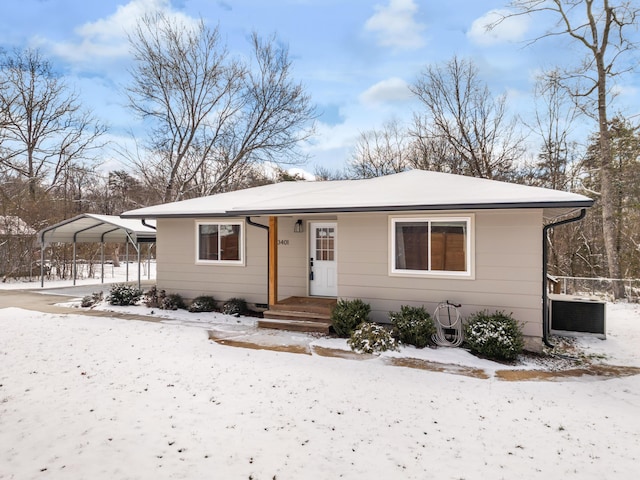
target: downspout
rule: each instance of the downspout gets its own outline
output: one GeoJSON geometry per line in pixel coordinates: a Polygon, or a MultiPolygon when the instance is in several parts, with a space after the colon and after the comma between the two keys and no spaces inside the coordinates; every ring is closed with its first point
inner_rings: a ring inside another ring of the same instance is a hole
{"type": "MultiPolygon", "coordinates": [[[[269,272],[271,265],[271,260],[269,257],[269,226],[257,223],[251,220],[251,216],[247,216],[245,219],[248,224],[256,227],[261,228],[267,231],[267,272],[269,272]]],[[[267,306],[269,303],[269,273],[267,273],[267,288],[266,286],[267,294],[267,306]]]]}
{"type": "Polygon", "coordinates": [[[547,286],[548,260],[548,253],[547,236],[549,230],[555,227],[582,220],[586,214],[586,208],[582,208],[580,214],[576,217],[566,219],[544,226],[542,238],[543,246],[543,255],[542,290],[543,294],[542,298],[543,308],[543,343],[550,348],[554,348],[554,345],[550,343],[548,336],[549,329],[549,319],[548,296],[547,286]]]}
{"type": "Polygon", "coordinates": [[[141,219],[141,222],[143,226],[150,228],[154,230],[158,230],[157,229],[155,226],[151,225],[146,222],[146,219],[141,219]]]}

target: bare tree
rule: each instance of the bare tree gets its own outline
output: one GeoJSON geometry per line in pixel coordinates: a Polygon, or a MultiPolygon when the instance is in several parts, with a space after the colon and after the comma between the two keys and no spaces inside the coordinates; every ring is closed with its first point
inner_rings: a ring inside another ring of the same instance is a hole
{"type": "Polygon", "coordinates": [[[464,158],[458,154],[454,146],[443,136],[432,136],[433,127],[424,116],[415,115],[412,128],[408,133],[411,139],[409,146],[409,157],[408,161],[410,166],[417,169],[463,175],[468,173],[467,163],[464,158]]]}
{"type": "Polygon", "coordinates": [[[162,188],[161,200],[165,202],[218,191],[226,185],[233,172],[244,164],[266,160],[287,161],[298,157],[298,143],[310,134],[309,128],[313,115],[313,108],[301,85],[291,81],[291,65],[286,48],[278,46],[274,37],[265,42],[254,33],[251,39],[253,63],[231,58],[221,41],[218,29],[209,29],[201,19],[196,25],[183,25],[159,13],[143,17],[130,39],[135,61],[132,71],[132,81],[127,90],[130,108],[151,124],[148,152],[136,164],[148,185],[162,188]],[[203,186],[203,172],[207,173],[208,179],[203,186]]]}
{"type": "Polygon", "coordinates": [[[348,175],[352,178],[371,178],[400,172],[406,170],[409,164],[409,141],[407,133],[403,131],[397,120],[386,122],[381,130],[373,130],[362,133],[355,148],[352,159],[348,167],[348,175]]]}
{"type": "Polygon", "coordinates": [[[35,200],[38,185],[42,182],[48,185],[45,191],[56,186],[67,167],[79,161],[87,160],[93,150],[103,146],[98,139],[107,129],[98,123],[87,111],[82,111],[78,97],[54,71],[50,63],[36,50],[25,50],[12,53],[3,53],[0,62],[0,110],[1,114],[0,129],[0,166],[28,180],[31,199],[35,200]]]}
{"type": "MultiPolygon", "coordinates": [[[[598,123],[600,170],[600,202],[602,206],[602,220],[603,234],[609,272],[609,276],[617,279],[621,277],[620,259],[616,247],[618,240],[616,235],[612,169],[613,160],[609,128],[609,110],[611,99],[609,80],[635,67],[628,59],[627,54],[637,49],[631,34],[638,26],[637,21],[640,8],[634,0],[609,1],[605,0],[513,0],[509,5],[513,13],[505,16],[499,22],[512,16],[539,14],[551,14],[556,22],[550,29],[535,41],[545,38],[561,36],[568,37],[586,52],[579,64],[565,68],[562,82],[585,114],[595,117],[598,123]]],[[[625,297],[623,282],[614,282],[614,297],[619,298],[625,297]]]]}
{"type": "Polygon", "coordinates": [[[578,168],[580,151],[576,141],[572,140],[571,136],[578,113],[575,103],[567,95],[561,83],[559,72],[555,70],[551,70],[540,75],[537,79],[534,90],[535,104],[535,110],[532,123],[526,123],[533,135],[540,140],[540,148],[537,160],[531,169],[531,177],[529,182],[536,185],[561,190],[567,190],[578,168]]]}
{"type": "Polygon", "coordinates": [[[523,138],[517,131],[515,118],[509,119],[506,109],[506,99],[504,95],[494,98],[485,83],[480,80],[477,67],[472,61],[453,57],[449,62],[433,66],[428,65],[410,89],[422,102],[427,112],[423,115],[416,115],[412,135],[424,144],[427,139],[442,139],[450,146],[454,161],[459,163],[450,169],[455,172],[478,177],[500,179],[508,177],[512,170],[513,164],[523,153],[523,138]]]}

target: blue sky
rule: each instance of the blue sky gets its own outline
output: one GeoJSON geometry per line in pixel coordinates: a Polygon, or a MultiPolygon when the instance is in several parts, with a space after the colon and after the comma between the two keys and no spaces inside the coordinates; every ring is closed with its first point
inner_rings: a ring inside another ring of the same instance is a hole
{"type": "MultiPolygon", "coordinates": [[[[82,101],[111,127],[109,138],[116,144],[128,144],[128,131],[136,129],[137,122],[125,108],[122,87],[128,80],[129,55],[126,32],[143,12],[159,9],[171,15],[203,19],[211,26],[219,26],[230,50],[239,54],[248,52],[248,35],[254,30],[264,36],[275,33],[282,42],[288,44],[296,78],[305,85],[318,109],[317,135],[305,149],[311,158],[305,169],[312,171],[316,164],[339,169],[349,160],[354,145],[361,132],[381,127],[388,120],[408,121],[419,106],[406,88],[426,65],[446,61],[454,55],[473,59],[480,68],[481,76],[496,94],[507,93],[511,111],[525,116],[532,111],[531,92],[536,71],[577,58],[580,52],[561,39],[547,40],[527,47],[525,41],[540,33],[544,21],[522,17],[505,23],[496,31],[487,34],[483,27],[494,11],[505,7],[506,0],[94,0],[4,0],[0,20],[0,45],[6,49],[37,46],[69,79],[82,95],[82,101]]],[[[626,77],[625,83],[620,85],[619,109],[626,115],[638,114],[637,77],[626,77]]],[[[117,157],[104,158],[106,168],[120,168],[117,157]]]]}

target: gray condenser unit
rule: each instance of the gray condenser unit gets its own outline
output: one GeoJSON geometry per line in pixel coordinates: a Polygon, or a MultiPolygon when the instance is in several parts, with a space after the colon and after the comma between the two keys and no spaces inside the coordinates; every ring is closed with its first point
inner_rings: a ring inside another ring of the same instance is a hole
{"type": "Polygon", "coordinates": [[[606,303],[600,300],[568,295],[562,295],[550,294],[549,299],[550,305],[551,333],[564,334],[590,334],[602,338],[606,338],[606,303]]]}

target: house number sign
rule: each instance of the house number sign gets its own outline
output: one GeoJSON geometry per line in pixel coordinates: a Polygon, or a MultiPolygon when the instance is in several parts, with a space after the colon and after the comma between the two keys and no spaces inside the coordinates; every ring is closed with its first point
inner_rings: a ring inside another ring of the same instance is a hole
{"type": "Polygon", "coordinates": [[[289,244],[289,240],[287,239],[281,239],[283,240],[278,240],[278,245],[288,246],[289,244]]]}

